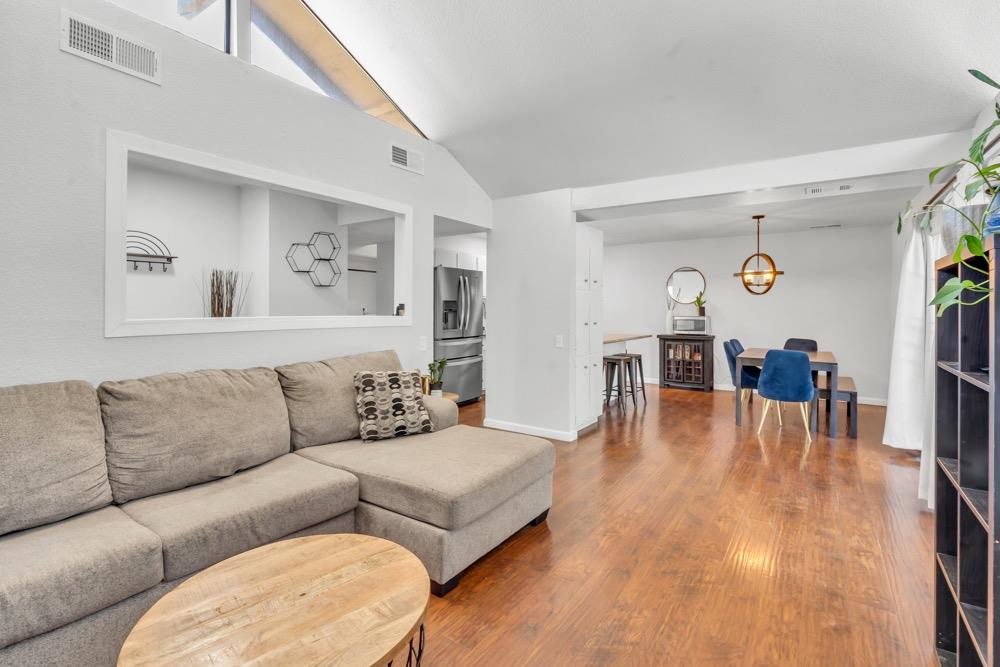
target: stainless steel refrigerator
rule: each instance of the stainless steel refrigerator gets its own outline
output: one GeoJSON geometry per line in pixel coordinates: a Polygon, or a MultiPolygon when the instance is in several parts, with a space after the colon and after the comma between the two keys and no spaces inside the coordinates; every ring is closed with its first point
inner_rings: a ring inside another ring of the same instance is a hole
{"type": "Polygon", "coordinates": [[[483,273],[479,271],[438,266],[434,270],[434,314],[435,328],[434,359],[447,358],[443,379],[443,390],[459,394],[459,402],[478,400],[482,392],[484,324],[484,308],[482,290],[483,273]]]}

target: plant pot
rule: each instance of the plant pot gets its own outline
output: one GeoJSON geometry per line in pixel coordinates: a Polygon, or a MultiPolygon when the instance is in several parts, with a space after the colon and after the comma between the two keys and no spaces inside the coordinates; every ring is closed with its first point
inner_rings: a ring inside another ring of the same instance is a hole
{"type": "Polygon", "coordinates": [[[697,308],[697,314],[702,317],[705,316],[705,312],[706,308],[703,306],[697,308]]]}

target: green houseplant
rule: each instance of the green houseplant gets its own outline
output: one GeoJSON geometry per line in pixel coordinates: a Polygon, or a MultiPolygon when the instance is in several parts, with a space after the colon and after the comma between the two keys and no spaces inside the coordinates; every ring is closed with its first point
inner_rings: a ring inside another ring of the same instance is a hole
{"type": "Polygon", "coordinates": [[[705,316],[705,305],[707,304],[707,300],[704,297],[704,292],[702,289],[697,295],[694,300],[694,304],[695,304],[698,310],[698,316],[705,316]]]}
{"type": "Polygon", "coordinates": [[[447,360],[446,358],[441,358],[433,361],[428,364],[428,369],[430,377],[430,386],[432,390],[441,390],[443,383],[443,375],[447,360]]]}
{"type": "MultiPolygon", "coordinates": [[[[941,172],[952,167],[970,165],[976,173],[964,189],[964,199],[969,202],[984,192],[989,199],[989,203],[982,214],[976,220],[960,208],[944,202],[938,202],[923,207],[916,224],[921,230],[927,227],[935,210],[945,208],[956,212],[971,228],[971,233],[961,235],[953,252],[953,258],[982,277],[975,280],[953,277],[941,286],[930,305],[936,305],[939,318],[951,305],[974,305],[989,298],[990,292],[988,271],[963,259],[966,251],[974,257],[986,258],[984,241],[989,234],[1000,231],[1000,213],[997,209],[1000,193],[1000,163],[988,164],[985,155],[987,144],[991,136],[1000,126],[1000,102],[994,105],[997,118],[972,142],[967,156],[931,171],[928,179],[932,184],[941,172]]],[[[973,77],[1000,91],[1000,84],[978,70],[968,70],[973,77]]],[[[917,214],[908,206],[907,210],[899,215],[897,223],[897,233],[901,232],[904,221],[917,214]]]]}

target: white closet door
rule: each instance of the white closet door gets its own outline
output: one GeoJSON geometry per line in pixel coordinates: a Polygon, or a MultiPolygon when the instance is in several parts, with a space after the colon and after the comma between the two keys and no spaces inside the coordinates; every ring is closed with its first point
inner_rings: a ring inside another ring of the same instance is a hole
{"type": "Polygon", "coordinates": [[[578,428],[592,421],[592,404],[590,392],[590,365],[587,357],[577,357],[575,360],[575,391],[576,398],[575,403],[576,423],[578,428]]]}
{"type": "Polygon", "coordinates": [[[585,290],[590,289],[590,251],[589,228],[578,224],[576,229],[575,240],[575,246],[576,250],[575,254],[576,290],[585,290]]]}
{"type": "Polygon", "coordinates": [[[594,354],[589,357],[590,368],[589,387],[588,391],[590,399],[590,413],[595,419],[601,415],[603,411],[603,404],[604,398],[603,394],[605,386],[602,364],[603,354],[594,354]]]}
{"type": "Polygon", "coordinates": [[[603,289],[603,257],[604,253],[603,242],[603,234],[600,230],[588,229],[588,249],[590,289],[596,291],[603,289]]]}
{"type": "Polygon", "coordinates": [[[603,333],[605,329],[603,318],[603,294],[600,292],[591,292],[589,295],[589,354],[603,354],[603,333]]]}
{"type": "Polygon", "coordinates": [[[574,346],[577,356],[587,356],[590,352],[589,348],[590,344],[590,293],[586,291],[577,291],[576,296],[574,346]]]}

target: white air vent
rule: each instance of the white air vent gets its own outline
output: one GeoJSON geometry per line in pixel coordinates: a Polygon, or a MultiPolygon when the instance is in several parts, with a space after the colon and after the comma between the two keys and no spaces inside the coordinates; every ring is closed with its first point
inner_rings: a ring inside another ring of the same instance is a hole
{"type": "Polygon", "coordinates": [[[141,43],[115,31],[96,24],[90,20],[63,10],[61,16],[61,50],[160,85],[160,50],[141,43]]]}
{"type": "Polygon", "coordinates": [[[825,194],[841,193],[850,191],[854,188],[852,184],[841,184],[837,185],[822,185],[806,186],[804,189],[804,193],[808,196],[815,196],[825,194]]]}
{"type": "Polygon", "coordinates": [[[424,155],[395,145],[391,145],[391,155],[390,157],[392,165],[415,173],[424,174],[424,155]]]}

